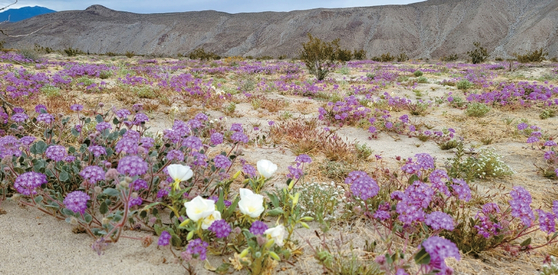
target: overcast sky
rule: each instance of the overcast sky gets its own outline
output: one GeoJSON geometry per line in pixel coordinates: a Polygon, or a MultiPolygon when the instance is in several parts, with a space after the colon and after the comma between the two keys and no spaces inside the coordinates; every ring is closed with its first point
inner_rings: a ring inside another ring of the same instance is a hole
{"type": "MultiPolygon", "coordinates": [[[[247,12],[274,11],[286,11],[319,8],[332,8],[355,7],[385,5],[399,5],[420,2],[416,0],[371,0],[367,1],[359,0],[303,0],[274,0],[270,1],[266,0],[173,0],[114,0],[110,1],[106,0],[19,0],[17,4],[10,8],[18,8],[24,6],[41,6],[58,11],[67,10],[83,10],[96,3],[115,10],[142,13],[180,12],[187,11],[214,10],[232,13],[247,12]]],[[[15,1],[0,0],[0,4],[7,5],[15,1]]]]}

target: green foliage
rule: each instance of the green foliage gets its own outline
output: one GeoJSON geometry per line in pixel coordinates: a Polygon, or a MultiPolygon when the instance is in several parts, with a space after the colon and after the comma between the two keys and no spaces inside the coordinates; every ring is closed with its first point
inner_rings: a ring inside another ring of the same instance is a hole
{"type": "Polygon", "coordinates": [[[359,143],[355,143],[355,147],[357,154],[357,158],[360,159],[365,160],[369,158],[372,155],[373,151],[373,150],[364,143],[360,144],[359,143]]]}
{"type": "Polygon", "coordinates": [[[350,50],[344,49],[339,48],[336,53],[336,59],[343,62],[350,61],[353,57],[352,53],[350,50]]]}
{"type": "Polygon", "coordinates": [[[319,80],[323,80],[332,69],[337,59],[337,54],[340,48],[339,43],[339,39],[336,39],[330,42],[326,42],[314,37],[309,32],[308,34],[309,41],[302,44],[303,49],[300,55],[300,58],[305,64],[310,73],[314,75],[319,80]]]}
{"type": "Polygon", "coordinates": [[[497,154],[493,148],[483,149],[481,150],[475,155],[466,156],[463,142],[458,142],[456,149],[457,149],[454,157],[449,159],[446,167],[448,174],[451,178],[461,178],[469,182],[478,178],[482,179],[487,178],[499,178],[511,175],[513,174],[513,170],[501,160],[501,156],[497,154]]]}
{"type": "Polygon", "coordinates": [[[404,62],[409,60],[409,58],[406,53],[400,53],[397,57],[397,62],[404,62]]]}
{"type": "Polygon", "coordinates": [[[388,52],[389,53],[382,54],[382,55],[378,57],[378,56],[373,57],[372,60],[378,62],[391,62],[395,60],[396,58],[397,57],[393,56],[388,52]]]}
{"type": "Polygon", "coordinates": [[[132,90],[139,98],[154,99],[158,97],[158,95],[155,91],[153,87],[149,86],[143,86],[139,87],[133,87],[132,90]]]}
{"type": "Polygon", "coordinates": [[[473,85],[474,84],[465,79],[463,79],[456,83],[456,87],[461,90],[466,90],[470,89],[473,85]]]}
{"type": "Polygon", "coordinates": [[[472,51],[468,51],[467,53],[471,59],[473,64],[477,64],[482,63],[489,57],[488,50],[480,45],[480,42],[474,42],[473,46],[474,44],[475,49],[472,51]]]}
{"type": "Polygon", "coordinates": [[[546,109],[544,110],[543,110],[541,114],[538,116],[542,119],[547,119],[555,116],[556,114],[556,112],[554,110],[550,109],[546,109]]]}
{"type": "Polygon", "coordinates": [[[550,262],[547,264],[543,264],[542,269],[539,274],[542,275],[558,275],[558,262],[555,256],[550,256],[550,262]]]}
{"type": "Polygon", "coordinates": [[[426,77],[422,76],[418,78],[417,81],[419,83],[428,83],[428,79],[426,77]]]}
{"type": "Polygon", "coordinates": [[[451,62],[456,61],[458,60],[458,56],[457,54],[453,54],[448,56],[443,56],[441,59],[442,62],[451,62]]]}
{"type": "Polygon", "coordinates": [[[76,48],[69,47],[66,49],[64,49],[64,51],[67,55],[71,57],[74,56],[86,54],[84,52],[76,48]]]}
{"type": "Polygon", "coordinates": [[[321,174],[325,176],[330,179],[338,181],[344,181],[348,175],[353,169],[350,164],[344,161],[334,161],[326,160],[319,166],[321,174]]]}
{"type": "Polygon", "coordinates": [[[233,114],[234,114],[234,113],[236,109],[236,104],[234,102],[230,102],[224,109],[225,114],[229,115],[229,116],[233,114]]]}
{"type": "Polygon", "coordinates": [[[221,59],[221,57],[213,52],[206,52],[203,47],[202,48],[198,48],[189,53],[188,56],[189,59],[210,60],[216,60],[221,59]]]}
{"type": "Polygon", "coordinates": [[[54,97],[60,96],[61,94],[60,88],[53,86],[48,85],[41,87],[41,91],[45,96],[49,98],[54,97]]]}
{"type": "Polygon", "coordinates": [[[35,49],[28,48],[24,48],[19,51],[21,55],[22,55],[27,59],[35,61],[37,61],[40,59],[40,55],[38,51],[35,49]]]}
{"type": "Polygon", "coordinates": [[[472,102],[474,103],[469,104],[465,112],[467,116],[474,117],[481,117],[485,115],[490,111],[490,107],[489,107],[485,104],[477,102],[472,102]]]}
{"type": "Polygon", "coordinates": [[[548,52],[545,52],[543,48],[540,48],[540,49],[529,52],[523,55],[518,54],[514,54],[514,57],[516,57],[517,61],[521,63],[537,62],[541,62],[544,61],[546,56],[548,56],[548,52]]]}
{"type": "Polygon", "coordinates": [[[135,53],[132,51],[126,51],[125,56],[129,58],[131,58],[135,56],[135,53]]]}
{"type": "Polygon", "coordinates": [[[423,72],[419,70],[417,70],[413,73],[415,77],[419,77],[423,75],[423,72]]]}
{"type": "Polygon", "coordinates": [[[49,54],[50,53],[54,52],[55,51],[51,48],[49,47],[45,47],[38,45],[40,44],[36,44],[35,43],[34,48],[36,52],[45,53],[49,54]]]}
{"type": "Polygon", "coordinates": [[[367,54],[365,50],[364,49],[356,50],[356,48],[353,52],[353,59],[356,60],[365,60],[367,56],[367,54]]]}
{"type": "Polygon", "coordinates": [[[327,221],[335,219],[337,207],[341,202],[345,191],[341,186],[337,186],[333,181],[329,184],[325,183],[313,183],[303,184],[299,187],[295,187],[295,192],[299,192],[301,195],[299,201],[302,212],[303,210],[302,216],[311,216],[318,222],[322,224],[327,221]]]}

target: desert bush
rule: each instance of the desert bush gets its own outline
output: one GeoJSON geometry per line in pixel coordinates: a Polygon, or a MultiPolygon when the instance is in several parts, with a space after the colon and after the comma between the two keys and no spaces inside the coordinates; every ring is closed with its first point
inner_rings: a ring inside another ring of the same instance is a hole
{"type": "Polygon", "coordinates": [[[400,53],[397,57],[397,62],[404,62],[409,60],[409,58],[406,53],[400,53]]]}
{"type": "Polygon", "coordinates": [[[418,78],[417,81],[419,83],[428,83],[428,79],[426,77],[422,76],[418,78]]]}
{"type": "Polygon", "coordinates": [[[358,60],[365,60],[367,58],[367,54],[365,50],[364,49],[356,50],[356,48],[353,52],[353,59],[358,60]]]}
{"type": "Polygon", "coordinates": [[[42,53],[46,53],[48,54],[53,52],[55,51],[51,48],[49,47],[45,47],[38,45],[40,44],[35,44],[34,47],[35,51],[42,53]]]}
{"type": "Polygon", "coordinates": [[[336,56],[336,60],[343,62],[345,62],[350,61],[353,57],[352,53],[350,50],[338,48],[335,54],[336,56]]]}
{"type": "Polygon", "coordinates": [[[40,57],[40,51],[39,53],[36,49],[30,48],[24,48],[19,51],[19,52],[22,56],[29,60],[35,61],[39,61],[40,57]]]}
{"type": "Polygon", "coordinates": [[[310,73],[314,75],[319,80],[323,80],[331,70],[332,71],[337,59],[337,54],[340,48],[339,43],[339,39],[336,39],[330,42],[324,42],[318,38],[313,37],[309,32],[308,34],[309,41],[302,44],[303,48],[300,55],[300,58],[305,64],[310,73]]]}
{"type": "Polygon", "coordinates": [[[423,75],[423,72],[419,70],[417,70],[413,73],[415,77],[419,77],[423,75]]]}
{"type": "Polygon", "coordinates": [[[129,58],[131,58],[135,56],[135,53],[132,51],[126,51],[125,56],[129,58]]]}
{"type": "Polygon", "coordinates": [[[440,60],[443,62],[450,62],[457,61],[458,59],[458,55],[456,54],[452,54],[452,55],[440,57],[442,58],[440,60]]]}
{"type": "Polygon", "coordinates": [[[548,56],[548,52],[545,52],[543,48],[540,48],[540,49],[529,52],[522,55],[520,54],[513,54],[514,57],[521,63],[537,62],[541,62],[544,61],[546,56],[548,56]]]}
{"type": "Polygon", "coordinates": [[[484,116],[490,111],[490,107],[489,107],[485,104],[477,102],[473,102],[468,105],[466,110],[465,111],[465,112],[467,116],[476,117],[480,117],[484,116]]]}
{"type": "Polygon", "coordinates": [[[544,109],[539,116],[542,119],[546,119],[557,116],[556,115],[556,111],[552,109],[544,109]]]}
{"type": "Polygon", "coordinates": [[[473,64],[477,64],[482,63],[489,57],[488,50],[485,48],[481,46],[480,42],[474,42],[473,44],[475,48],[473,51],[468,51],[467,53],[471,59],[473,64]]]}
{"type": "Polygon", "coordinates": [[[464,79],[462,80],[461,80],[456,83],[456,87],[461,90],[466,90],[470,89],[473,85],[469,80],[464,79]]]}
{"type": "Polygon", "coordinates": [[[389,53],[385,53],[380,56],[376,56],[372,58],[373,61],[380,62],[391,62],[395,60],[396,58],[397,57],[393,56],[388,52],[389,53]]]}
{"type": "Polygon", "coordinates": [[[65,49],[64,48],[64,52],[68,55],[67,56],[73,57],[72,56],[82,55],[86,54],[84,52],[76,48],[69,47],[65,49]]]}
{"type": "Polygon", "coordinates": [[[217,60],[221,58],[221,57],[213,52],[206,52],[204,48],[202,47],[203,48],[198,48],[192,51],[188,54],[188,58],[190,59],[207,60],[217,60]]]}

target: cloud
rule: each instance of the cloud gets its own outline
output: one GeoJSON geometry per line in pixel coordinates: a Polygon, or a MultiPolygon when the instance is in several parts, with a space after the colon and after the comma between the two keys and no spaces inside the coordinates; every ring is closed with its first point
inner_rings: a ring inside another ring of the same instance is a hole
{"type": "MultiPolygon", "coordinates": [[[[99,4],[115,10],[142,13],[182,12],[187,11],[214,10],[232,13],[247,12],[276,11],[287,11],[320,8],[337,8],[400,4],[407,4],[421,1],[413,0],[372,0],[368,1],[356,0],[347,0],[343,1],[335,0],[318,0],[302,1],[298,0],[274,1],[248,0],[198,0],[172,1],[136,0],[121,0],[117,1],[99,0],[36,0],[30,1],[20,0],[13,8],[25,6],[43,6],[57,11],[68,10],[82,10],[94,4],[99,4]]],[[[0,4],[8,4],[13,2],[2,0],[0,4]]]]}

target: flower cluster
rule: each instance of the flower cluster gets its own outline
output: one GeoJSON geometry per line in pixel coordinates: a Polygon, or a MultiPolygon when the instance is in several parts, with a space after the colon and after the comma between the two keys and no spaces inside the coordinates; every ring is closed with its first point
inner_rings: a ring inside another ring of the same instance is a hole
{"type": "Polygon", "coordinates": [[[345,178],[345,183],[350,185],[351,192],[362,200],[366,200],[373,197],[377,195],[379,191],[379,187],[375,181],[363,171],[354,171],[350,173],[346,179],[345,178]]]}
{"type": "Polygon", "coordinates": [[[90,199],[90,196],[86,193],[82,191],[73,191],[67,195],[63,202],[64,202],[65,207],[74,212],[83,214],[87,208],[87,203],[90,199]]]}

